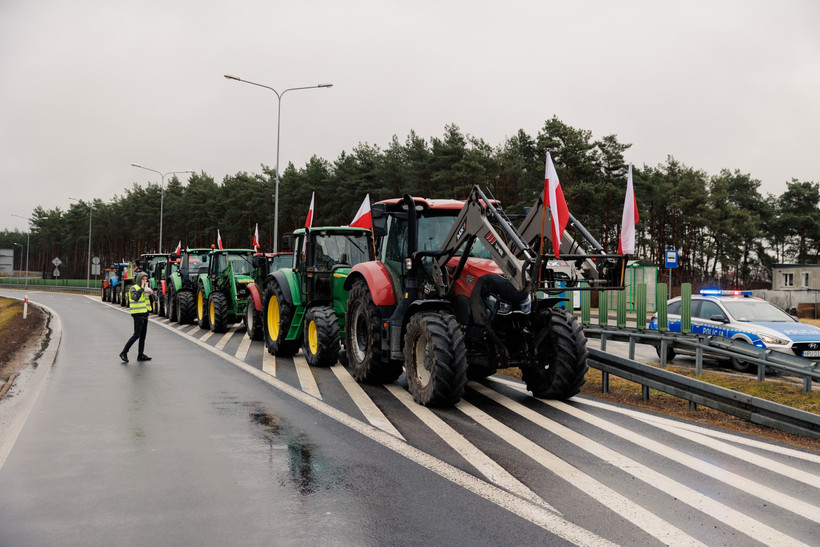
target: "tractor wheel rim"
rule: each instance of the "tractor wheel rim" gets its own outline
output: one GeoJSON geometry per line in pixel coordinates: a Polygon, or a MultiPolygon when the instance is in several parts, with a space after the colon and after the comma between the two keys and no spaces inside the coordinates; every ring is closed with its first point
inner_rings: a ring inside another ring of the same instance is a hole
{"type": "Polygon", "coordinates": [[[202,295],[201,291],[197,296],[197,310],[198,318],[202,319],[204,316],[204,304],[202,296],[202,295]]]}
{"type": "Polygon", "coordinates": [[[427,336],[423,335],[416,339],[413,353],[415,360],[415,369],[414,374],[417,381],[420,386],[424,387],[428,385],[431,378],[431,374],[429,370],[425,365],[427,353],[427,336]]]}
{"type": "Polygon", "coordinates": [[[318,351],[318,337],[316,325],[316,321],[310,321],[308,327],[308,343],[310,354],[315,355],[318,351]]]}
{"type": "Polygon", "coordinates": [[[365,351],[367,346],[367,329],[366,318],[362,312],[357,309],[351,326],[352,330],[351,336],[353,343],[352,348],[356,362],[363,362],[366,355],[365,351]]]}
{"type": "Polygon", "coordinates": [[[269,301],[267,318],[268,330],[272,339],[277,340],[279,336],[279,329],[280,313],[278,301],[275,297],[269,301]]]}
{"type": "Polygon", "coordinates": [[[212,324],[216,323],[215,318],[215,307],[213,301],[209,302],[209,319],[212,324]]]}

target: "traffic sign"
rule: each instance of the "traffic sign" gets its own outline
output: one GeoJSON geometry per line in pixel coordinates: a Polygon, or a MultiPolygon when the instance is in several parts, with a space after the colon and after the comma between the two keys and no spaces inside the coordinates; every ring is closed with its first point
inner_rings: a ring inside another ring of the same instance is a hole
{"type": "Polygon", "coordinates": [[[58,267],[63,262],[58,258],[56,257],[52,260],[52,264],[56,267],[58,267]]]}
{"type": "Polygon", "coordinates": [[[58,267],[55,267],[54,271],[53,272],[53,276],[55,277],[59,277],[60,275],[60,271],[58,267]]]}
{"type": "Polygon", "coordinates": [[[92,264],[96,265],[100,264],[100,258],[95,256],[95,257],[92,258],[92,264]]]}
{"type": "Polygon", "coordinates": [[[666,250],[665,253],[665,266],[668,268],[678,268],[678,250],[666,250]]]}

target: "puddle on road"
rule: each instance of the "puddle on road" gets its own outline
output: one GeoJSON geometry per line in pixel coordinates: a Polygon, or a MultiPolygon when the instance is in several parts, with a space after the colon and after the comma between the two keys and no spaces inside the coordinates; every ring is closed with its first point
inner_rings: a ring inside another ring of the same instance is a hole
{"type": "Polygon", "coordinates": [[[287,451],[288,480],[295,488],[297,493],[306,496],[320,491],[329,489],[338,483],[339,473],[328,465],[306,434],[297,431],[282,419],[269,411],[258,403],[252,406],[254,411],[249,414],[252,424],[255,425],[260,439],[268,445],[272,451],[287,451]]]}

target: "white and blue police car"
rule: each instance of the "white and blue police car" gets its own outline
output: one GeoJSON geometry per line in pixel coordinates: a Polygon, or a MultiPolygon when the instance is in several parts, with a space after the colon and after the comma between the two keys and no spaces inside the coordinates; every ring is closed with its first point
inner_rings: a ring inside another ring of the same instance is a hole
{"type": "MultiPolygon", "coordinates": [[[[691,330],[692,334],[718,335],[735,340],[739,340],[760,347],[813,359],[820,357],[820,328],[800,322],[786,312],[764,300],[751,296],[751,291],[707,289],[691,297],[691,330]]],[[[681,297],[668,300],[667,318],[669,330],[681,332],[681,297]]],[[[755,365],[732,358],[732,365],[735,369],[746,372],[756,369],[755,365]]],[[[668,348],[667,359],[673,359],[676,352],[687,353],[682,349],[668,348]]],[[[648,328],[657,330],[657,315],[651,321],[648,328]]]]}

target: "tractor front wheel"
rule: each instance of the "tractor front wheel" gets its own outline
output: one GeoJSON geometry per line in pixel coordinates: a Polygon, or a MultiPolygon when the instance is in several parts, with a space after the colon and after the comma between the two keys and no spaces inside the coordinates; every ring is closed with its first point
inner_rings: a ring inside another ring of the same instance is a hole
{"type": "Polygon", "coordinates": [[[286,339],[294,314],[293,305],[286,300],[283,292],[278,282],[272,280],[266,288],[263,310],[265,343],[270,354],[288,357],[292,356],[299,350],[301,339],[290,340],[286,339]]]}
{"type": "Polygon", "coordinates": [[[402,362],[386,360],[382,355],[381,344],[381,317],[378,309],[374,303],[367,282],[359,279],[353,286],[349,294],[345,325],[345,345],[347,361],[347,367],[353,377],[359,382],[379,384],[394,382],[402,373],[402,362]]]}
{"type": "Polygon", "coordinates": [[[566,399],[577,394],[585,382],[585,376],[588,369],[587,363],[588,353],[586,346],[586,338],[581,327],[576,318],[560,308],[552,308],[545,314],[546,332],[537,349],[537,358],[538,362],[536,366],[522,368],[522,376],[528,388],[535,397],[550,399],[566,399]]]}
{"type": "Polygon", "coordinates": [[[211,332],[220,333],[227,331],[228,316],[227,300],[224,293],[214,290],[209,297],[208,310],[208,318],[211,332]]]}
{"type": "Polygon", "coordinates": [[[249,296],[247,300],[245,319],[245,326],[248,337],[252,340],[262,340],[263,328],[262,312],[257,310],[256,310],[253,297],[249,296]]]}
{"type": "Polygon", "coordinates": [[[198,325],[202,329],[209,329],[208,302],[204,292],[204,287],[200,284],[196,293],[196,317],[198,325]]]}
{"type": "Polygon", "coordinates": [[[408,323],[404,341],[405,371],[409,389],[415,400],[425,406],[448,406],[456,404],[464,394],[467,377],[467,364],[465,343],[460,327],[454,316],[448,312],[423,312],[413,316],[408,323]]]}
{"type": "Polygon", "coordinates": [[[176,310],[177,318],[180,323],[187,324],[194,322],[196,318],[196,306],[194,294],[189,290],[185,290],[180,292],[176,293],[176,302],[175,306],[176,310]]]}
{"type": "Polygon", "coordinates": [[[310,366],[324,367],[331,366],[336,363],[340,347],[339,326],[334,309],[329,306],[314,306],[305,312],[303,340],[302,348],[306,360],[310,366]]]}

